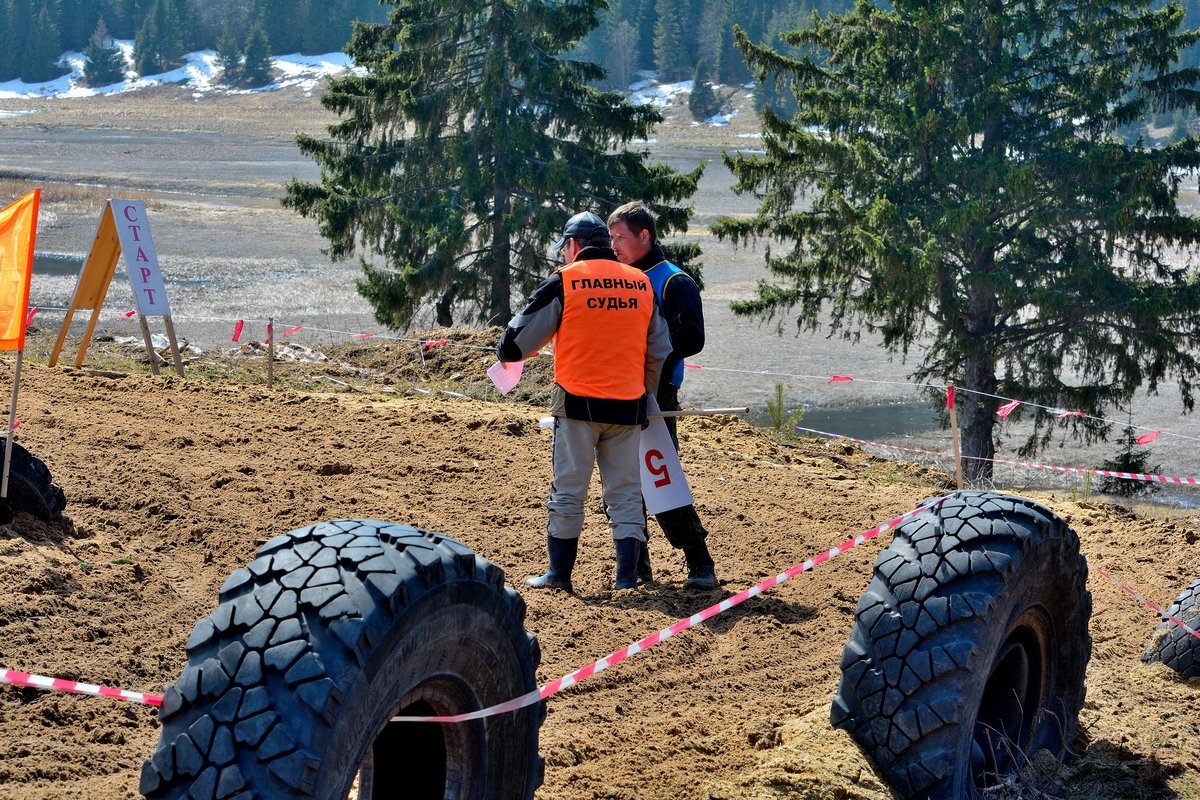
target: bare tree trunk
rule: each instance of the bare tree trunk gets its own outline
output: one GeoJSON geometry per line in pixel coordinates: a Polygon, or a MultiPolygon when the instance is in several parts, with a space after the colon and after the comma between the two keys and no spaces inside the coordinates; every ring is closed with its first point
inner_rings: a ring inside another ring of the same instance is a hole
{"type": "MultiPolygon", "coordinates": [[[[995,399],[986,395],[994,395],[998,386],[996,374],[996,355],[988,338],[995,326],[998,313],[998,299],[989,279],[983,278],[973,283],[969,289],[965,330],[965,342],[967,353],[963,387],[984,394],[969,394],[960,409],[962,455],[964,460],[964,475],[968,485],[986,489],[991,483],[995,451],[993,435],[995,399]]],[[[989,275],[994,259],[990,250],[978,254],[976,275],[989,275]]]]}
{"type": "MultiPolygon", "coordinates": [[[[964,476],[968,485],[978,488],[986,488],[990,486],[993,473],[993,459],[995,455],[993,432],[994,423],[993,408],[995,404],[992,398],[973,394],[964,394],[959,405],[960,437],[963,459],[964,476]]],[[[994,366],[989,359],[977,354],[967,358],[964,388],[993,395],[997,385],[994,366]]]]}

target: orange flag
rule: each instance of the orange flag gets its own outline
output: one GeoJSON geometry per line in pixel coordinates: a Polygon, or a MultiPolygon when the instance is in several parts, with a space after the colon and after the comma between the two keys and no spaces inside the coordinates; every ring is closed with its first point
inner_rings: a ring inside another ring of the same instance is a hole
{"type": "Polygon", "coordinates": [[[22,350],[24,346],[31,272],[33,263],[40,196],[40,189],[35,189],[0,211],[0,350],[22,350]]]}

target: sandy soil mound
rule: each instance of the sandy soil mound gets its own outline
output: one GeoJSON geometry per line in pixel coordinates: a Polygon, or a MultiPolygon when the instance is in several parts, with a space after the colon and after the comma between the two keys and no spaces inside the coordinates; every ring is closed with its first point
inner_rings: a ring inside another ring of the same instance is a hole
{"type": "MultiPolygon", "coordinates": [[[[489,356],[484,342],[462,338],[424,350],[343,352],[314,368],[339,383],[300,374],[300,365],[280,365],[289,386],[333,387],[338,393],[217,381],[27,366],[21,384],[19,440],[47,463],[68,497],[67,522],[54,528],[22,516],[0,531],[0,667],[154,692],[162,692],[184,666],[184,643],[194,622],[213,609],[218,588],[268,537],[315,521],[340,517],[388,519],[451,534],[503,568],[514,585],[544,568],[544,498],[550,473],[548,432],[538,428],[537,369],[523,398],[500,400],[478,387],[489,356]],[[422,385],[433,359],[443,359],[440,384],[422,385]]],[[[828,706],[839,678],[838,661],[875,556],[886,543],[877,539],[551,699],[541,739],[547,775],[538,796],[550,800],[888,798],[887,789],[847,737],[827,726],[828,706]]],[[[682,559],[658,536],[651,540],[659,584],[636,592],[611,592],[612,550],[596,500],[590,503],[576,580],[579,595],[526,591],[528,628],[539,636],[543,657],[538,680],[549,681],[911,508],[939,488],[937,474],[872,457],[844,444],[819,441],[779,443],[735,418],[684,418],[681,449],[700,513],[709,528],[722,591],[684,592],[682,559]]],[[[1054,774],[1053,797],[1200,797],[1200,688],[1137,659],[1157,620],[1154,614],[1093,573],[1094,647],[1078,758],[1054,774]]],[[[152,752],[159,729],[152,709],[111,701],[0,686],[0,798],[135,797],[141,760],[152,752]]],[[[1079,531],[1088,558],[1165,606],[1200,570],[1200,523],[1195,516],[1141,516],[1104,504],[1043,497],[1079,531]]],[[[453,331],[426,337],[451,340],[453,331]]]]}

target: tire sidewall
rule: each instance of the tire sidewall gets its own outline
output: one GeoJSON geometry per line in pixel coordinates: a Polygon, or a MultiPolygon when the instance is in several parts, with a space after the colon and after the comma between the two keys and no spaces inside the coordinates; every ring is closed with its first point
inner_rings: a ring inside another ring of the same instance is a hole
{"type": "MultiPolygon", "coordinates": [[[[496,603],[495,592],[480,582],[460,580],[437,587],[406,608],[400,620],[373,649],[371,657],[351,686],[344,693],[337,724],[325,735],[311,742],[315,752],[324,753],[313,797],[345,797],[356,769],[374,740],[413,692],[435,675],[442,675],[470,686],[476,701],[472,708],[448,710],[450,714],[479,709],[512,699],[510,680],[520,677],[522,686],[536,687],[535,668],[529,652],[519,623],[503,612],[509,606],[496,603]],[[497,631],[514,631],[514,637],[496,637],[497,631]]],[[[458,724],[476,727],[476,735],[467,738],[483,742],[485,762],[473,764],[476,774],[468,778],[478,786],[489,785],[500,766],[510,771],[513,765],[495,764],[500,755],[496,744],[524,737],[524,768],[532,777],[537,758],[537,726],[529,724],[529,715],[539,713],[536,705],[506,715],[458,724]]]]}
{"type": "MultiPolygon", "coordinates": [[[[1080,565],[1080,558],[1062,538],[1047,538],[1026,552],[1007,583],[993,616],[993,623],[984,628],[985,643],[972,661],[971,691],[963,707],[971,710],[969,720],[964,719],[959,764],[968,764],[973,736],[986,686],[996,670],[1001,648],[1017,628],[1033,628],[1039,647],[1041,686],[1038,718],[1033,721],[1034,728],[1020,744],[1027,758],[1043,747],[1058,753],[1067,742],[1063,738],[1074,732],[1074,723],[1085,696],[1085,673],[1090,654],[1086,632],[1090,611],[1090,597],[1084,589],[1085,573],[1080,565]],[[1063,576],[1072,576],[1076,585],[1063,586],[1063,576]]],[[[958,780],[956,797],[966,797],[973,790],[970,774],[964,774],[958,780]]]]}

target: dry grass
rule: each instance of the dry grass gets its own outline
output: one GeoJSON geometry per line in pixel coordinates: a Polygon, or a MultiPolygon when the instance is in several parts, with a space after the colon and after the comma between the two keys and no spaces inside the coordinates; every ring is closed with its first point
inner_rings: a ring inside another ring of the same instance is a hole
{"type": "MultiPolygon", "coordinates": [[[[26,194],[35,188],[41,188],[42,192],[41,203],[62,206],[69,210],[90,212],[103,207],[108,199],[113,196],[112,187],[101,185],[93,185],[51,181],[44,179],[29,179],[6,174],[0,169],[0,203],[8,203],[26,194]]],[[[161,201],[138,192],[122,188],[121,193],[123,199],[141,200],[147,207],[153,209],[161,207],[161,201]]]]}

